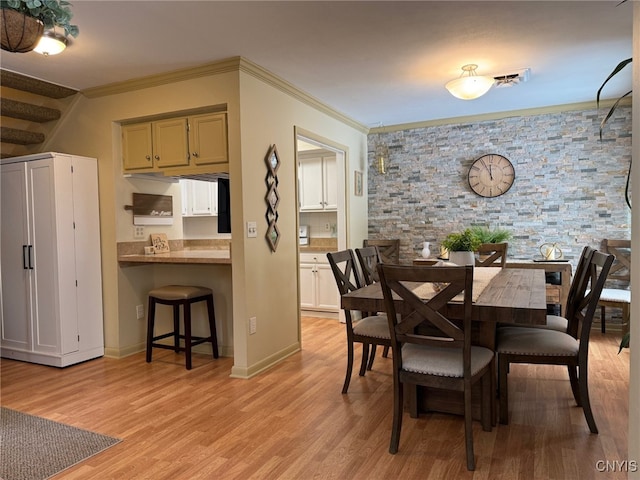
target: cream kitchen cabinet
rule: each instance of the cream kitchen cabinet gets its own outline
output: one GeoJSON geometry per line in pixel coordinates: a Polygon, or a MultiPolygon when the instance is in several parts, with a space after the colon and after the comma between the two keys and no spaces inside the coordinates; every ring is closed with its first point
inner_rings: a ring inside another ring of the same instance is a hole
{"type": "Polygon", "coordinates": [[[188,125],[186,118],[176,118],[122,126],[123,159],[123,170],[127,172],[144,173],[163,169],[189,166],[188,125]]]}
{"type": "Polygon", "coordinates": [[[327,259],[325,253],[300,253],[300,305],[302,310],[309,310],[333,312],[338,312],[340,307],[340,297],[334,277],[327,259]]]}
{"type": "Polygon", "coordinates": [[[228,171],[228,150],[226,113],[208,113],[126,125],[122,125],[123,169],[124,173],[138,173],[161,172],[171,175],[194,173],[207,173],[228,171]]]}
{"type": "Polygon", "coordinates": [[[191,159],[191,165],[196,167],[217,164],[228,164],[227,135],[227,130],[226,113],[217,113],[192,116],[188,118],[189,128],[189,146],[191,159]]]}
{"type": "Polygon", "coordinates": [[[333,211],[337,210],[338,187],[337,182],[337,163],[334,155],[327,156],[301,157],[299,160],[299,207],[300,211],[333,211]]]}
{"type": "Polygon", "coordinates": [[[55,153],[45,153],[0,160],[1,182],[1,279],[3,292],[0,347],[3,357],[53,366],[62,367],[104,355],[99,210],[96,159],[55,153]]]}
{"type": "Polygon", "coordinates": [[[180,183],[182,198],[182,216],[188,217],[195,216],[217,216],[217,182],[213,181],[205,181],[182,179],[180,183]]]}

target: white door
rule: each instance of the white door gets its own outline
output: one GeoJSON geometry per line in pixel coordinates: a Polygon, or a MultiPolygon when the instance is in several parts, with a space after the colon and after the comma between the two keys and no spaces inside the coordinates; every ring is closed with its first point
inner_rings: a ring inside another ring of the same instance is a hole
{"type": "Polygon", "coordinates": [[[333,157],[325,157],[323,160],[323,171],[324,193],[324,208],[328,210],[336,210],[338,202],[338,186],[337,163],[334,155],[333,157]]]}
{"type": "Polygon", "coordinates": [[[211,187],[213,183],[206,181],[192,181],[190,193],[191,197],[191,214],[196,215],[213,215],[212,206],[213,202],[212,189],[211,187]]]}
{"type": "Polygon", "coordinates": [[[1,166],[1,184],[0,182],[2,226],[0,241],[1,248],[2,316],[1,333],[2,337],[1,346],[6,347],[31,351],[30,304],[30,280],[31,276],[30,261],[33,252],[29,245],[27,190],[25,167],[23,163],[15,163],[1,166]]]}
{"type": "Polygon", "coordinates": [[[337,311],[340,305],[340,296],[333,273],[331,269],[330,265],[318,264],[316,269],[317,307],[322,310],[337,311]]]}
{"type": "Polygon", "coordinates": [[[320,210],[324,209],[323,180],[323,164],[321,156],[316,158],[300,159],[299,172],[300,182],[299,186],[300,204],[300,211],[320,210]]]}
{"type": "Polygon", "coordinates": [[[316,286],[316,281],[315,264],[300,264],[300,305],[304,310],[305,308],[310,309],[314,308],[316,304],[315,294],[316,286]]]}

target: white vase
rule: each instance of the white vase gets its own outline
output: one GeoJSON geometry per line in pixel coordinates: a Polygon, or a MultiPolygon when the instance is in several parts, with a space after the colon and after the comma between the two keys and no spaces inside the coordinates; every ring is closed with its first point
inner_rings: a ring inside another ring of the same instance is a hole
{"type": "Polygon", "coordinates": [[[470,265],[475,266],[475,253],[471,251],[449,251],[449,261],[457,265],[470,265]]]}
{"type": "Polygon", "coordinates": [[[429,247],[429,242],[423,242],[423,249],[421,250],[421,254],[423,258],[429,258],[431,254],[429,247]]]}

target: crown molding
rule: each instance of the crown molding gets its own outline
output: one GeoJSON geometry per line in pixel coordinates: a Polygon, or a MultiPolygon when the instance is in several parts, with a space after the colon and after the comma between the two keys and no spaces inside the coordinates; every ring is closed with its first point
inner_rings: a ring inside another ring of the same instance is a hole
{"type": "MultiPolygon", "coordinates": [[[[375,134],[429,127],[456,124],[462,124],[493,120],[497,120],[514,117],[523,117],[564,112],[570,111],[591,110],[599,110],[595,101],[570,104],[557,105],[551,106],[492,113],[468,116],[455,117],[425,121],[391,125],[387,125],[383,127],[376,127],[369,130],[369,134],[375,134]]],[[[605,111],[613,105],[616,100],[605,100],[600,102],[599,109],[605,111]]],[[[619,106],[631,106],[631,98],[625,98],[620,102],[619,106]]]]}
{"type": "Polygon", "coordinates": [[[332,108],[283,79],[243,57],[238,56],[190,68],[182,69],[120,82],[113,83],[102,86],[82,90],[81,93],[88,98],[95,98],[134,91],[202,77],[234,72],[241,72],[251,75],[298,100],[342,122],[363,133],[368,133],[369,128],[344,114],[332,108]]]}

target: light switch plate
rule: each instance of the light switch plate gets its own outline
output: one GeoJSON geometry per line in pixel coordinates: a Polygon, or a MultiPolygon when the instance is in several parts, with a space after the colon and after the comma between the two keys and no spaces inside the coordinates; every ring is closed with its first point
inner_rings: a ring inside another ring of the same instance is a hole
{"type": "Polygon", "coordinates": [[[247,237],[249,238],[253,238],[257,237],[257,222],[253,221],[248,221],[247,224],[247,237]]]}

